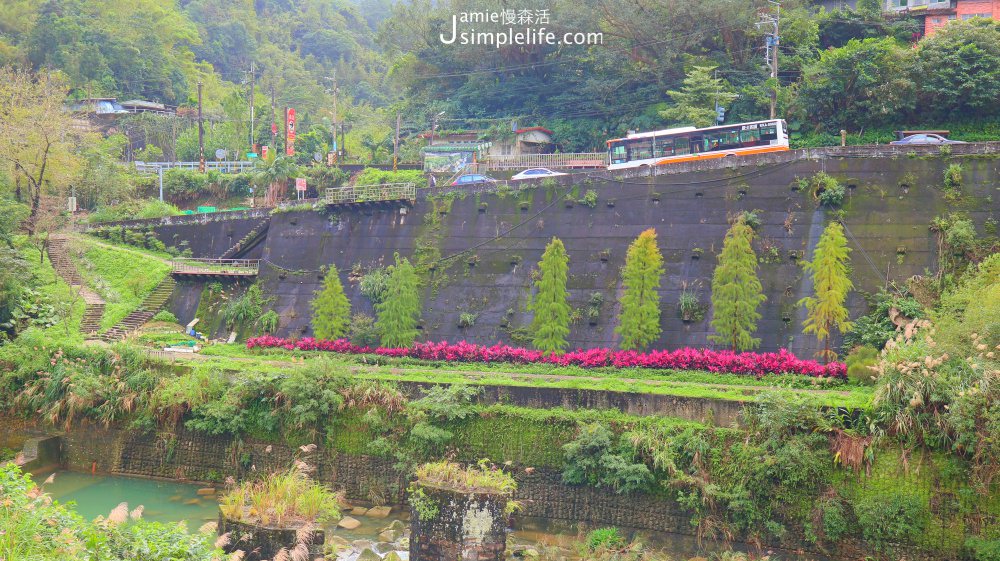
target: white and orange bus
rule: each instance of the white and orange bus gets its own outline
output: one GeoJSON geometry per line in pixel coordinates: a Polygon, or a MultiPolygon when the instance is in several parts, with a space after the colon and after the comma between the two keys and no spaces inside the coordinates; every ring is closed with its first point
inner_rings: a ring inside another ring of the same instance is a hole
{"type": "Polygon", "coordinates": [[[609,160],[608,170],[658,165],[734,156],[741,156],[789,150],[787,125],[783,119],[761,121],[703,128],[685,127],[630,134],[626,137],[607,141],[609,160]]]}

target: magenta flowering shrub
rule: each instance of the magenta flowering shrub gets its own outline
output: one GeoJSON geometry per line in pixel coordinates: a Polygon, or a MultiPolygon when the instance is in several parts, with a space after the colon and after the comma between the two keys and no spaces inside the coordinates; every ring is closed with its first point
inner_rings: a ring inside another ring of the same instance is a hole
{"type": "Polygon", "coordinates": [[[480,363],[507,363],[526,364],[537,363],[588,368],[604,367],[627,368],[631,367],[682,370],[702,370],[711,372],[747,375],[759,377],[770,374],[796,374],[808,376],[846,378],[846,368],[843,363],[835,362],[826,365],[810,360],[800,359],[785,349],[771,353],[736,352],[686,348],[671,351],[663,350],[646,352],[613,350],[604,348],[578,350],[559,355],[504,345],[482,346],[463,341],[458,343],[434,342],[418,343],[408,348],[375,348],[355,345],[346,340],[286,339],[267,335],[248,339],[247,348],[283,348],[288,350],[323,351],[345,354],[373,354],[390,357],[401,357],[437,361],[480,363]]]}

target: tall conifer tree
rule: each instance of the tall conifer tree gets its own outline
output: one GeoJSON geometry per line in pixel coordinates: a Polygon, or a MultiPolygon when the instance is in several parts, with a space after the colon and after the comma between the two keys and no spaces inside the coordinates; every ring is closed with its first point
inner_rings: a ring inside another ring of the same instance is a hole
{"type": "Polygon", "coordinates": [[[761,339],[753,337],[760,315],[756,309],[766,300],[757,273],[758,260],[752,247],[753,231],[741,218],[731,226],[725,237],[723,247],[712,279],[712,292],[713,318],[711,324],[715,333],[709,339],[738,351],[746,351],[758,347],[761,339]]]}
{"type": "Polygon", "coordinates": [[[568,256],[562,241],[554,237],[547,246],[539,263],[540,277],[536,282],[537,293],[532,304],[534,315],[532,326],[534,348],[547,352],[563,352],[568,344],[566,338],[570,331],[570,307],[568,303],[568,292],[566,288],[568,272],[568,256]]]}
{"type": "Polygon", "coordinates": [[[824,349],[817,354],[825,360],[835,360],[837,355],[830,347],[830,340],[834,327],[842,333],[850,329],[849,314],[845,304],[848,293],[854,288],[849,276],[850,272],[849,248],[841,224],[837,222],[831,222],[825,229],[814,251],[812,260],[803,263],[805,270],[812,275],[814,296],[804,298],[797,303],[806,307],[808,313],[802,332],[815,334],[818,340],[825,343],[824,349]]]}
{"type": "Polygon", "coordinates": [[[347,334],[350,320],[350,304],[344,292],[336,265],[331,264],[324,278],[323,287],[317,291],[311,303],[312,313],[312,325],[315,336],[320,339],[335,339],[342,338],[347,334]]]}
{"type": "Polygon", "coordinates": [[[662,276],[664,272],[662,255],[658,247],[655,229],[650,228],[642,232],[631,245],[627,253],[625,266],[622,274],[624,291],[619,318],[619,324],[615,331],[623,338],[620,343],[621,349],[642,349],[655,342],[661,333],[660,320],[661,313],[659,291],[662,276]]]}
{"type": "Polygon", "coordinates": [[[376,324],[380,334],[380,342],[383,347],[395,348],[412,346],[418,334],[416,327],[421,310],[418,288],[418,279],[410,262],[394,253],[395,264],[388,267],[389,276],[384,300],[376,306],[378,317],[376,324]]]}

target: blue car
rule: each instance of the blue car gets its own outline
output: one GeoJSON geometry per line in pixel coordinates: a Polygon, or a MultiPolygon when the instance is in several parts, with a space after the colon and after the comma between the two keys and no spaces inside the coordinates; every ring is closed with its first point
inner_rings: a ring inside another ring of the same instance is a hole
{"type": "Polygon", "coordinates": [[[467,174],[458,177],[451,185],[454,186],[464,186],[481,184],[492,183],[496,183],[495,179],[485,175],[477,174],[467,174]]]}

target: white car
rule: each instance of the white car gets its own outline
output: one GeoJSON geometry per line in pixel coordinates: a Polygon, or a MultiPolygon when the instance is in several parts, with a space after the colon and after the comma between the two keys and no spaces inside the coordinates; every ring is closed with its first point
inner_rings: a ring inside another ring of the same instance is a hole
{"type": "Polygon", "coordinates": [[[567,175],[566,173],[558,172],[543,168],[531,168],[523,171],[513,176],[511,180],[537,179],[541,178],[563,176],[567,175]]]}

